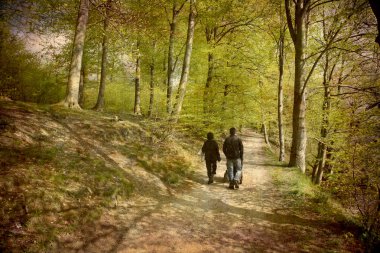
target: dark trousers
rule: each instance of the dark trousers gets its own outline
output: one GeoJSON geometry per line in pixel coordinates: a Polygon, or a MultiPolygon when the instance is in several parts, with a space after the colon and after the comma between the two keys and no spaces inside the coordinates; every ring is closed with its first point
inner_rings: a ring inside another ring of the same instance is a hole
{"type": "Polygon", "coordinates": [[[206,162],[207,174],[209,178],[213,176],[213,174],[217,173],[216,172],[217,166],[217,161],[212,161],[206,160],[206,162]]]}

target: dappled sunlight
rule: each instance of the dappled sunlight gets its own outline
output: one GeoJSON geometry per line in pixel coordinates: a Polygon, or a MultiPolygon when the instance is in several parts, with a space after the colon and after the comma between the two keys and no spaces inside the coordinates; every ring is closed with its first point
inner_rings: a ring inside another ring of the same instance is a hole
{"type": "MultiPolygon", "coordinates": [[[[71,249],[66,247],[67,243],[61,242],[61,252],[138,252],[309,252],[324,252],[330,249],[339,248],[341,252],[350,252],[349,247],[346,251],[341,243],[343,235],[335,234],[331,226],[318,218],[304,217],[287,203],[272,181],[270,174],[273,167],[261,166],[252,161],[267,162],[261,152],[255,150],[263,150],[264,146],[262,138],[255,134],[250,136],[243,136],[246,150],[246,163],[244,169],[244,180],[239,190],[231,190],[227,189],[228,184],[223,182],[225,167],[223,161],[219,164],[215,183],[211,185],[206,185],[205,169],[200,163],[195,173],[197,179],[190,190],[179,193],[174,192],[171,196],[160,194],[150,198],[135,197],[127,201],[104,217],[90,238],[83,238],[85,242],[81,244],[73,244],[71,249]]],[[[116,161],[122,158],[114,154],[110,156],[116,161]]]]}
{"type": "Polygon", "coordinates": [[[91,119],[91,114],[50,110],[53,120],[46,115],[16,109],[14,110],[15,118],[12,129],[2,132],[2,156],[9,156],[4,164],[9,170],[1,171],[19,183],[28,194],[26,199],[18,191],[20,187],[6,193],[15,200],[10,206],[19,212],[20,220],[25,219],[25,224],[14,223],[10,218],[8,224],[14,233],[20,233],[27,240],[39,240],[54,252],[92,252],[96,253],[127,252],[261,252],[324,252],[337,249],[341,252],[350,252],[355,243],[354,239],[341,230],[336,224],[328,221],[304,205],[296,204],[291,196],[284,195],[285,182],[280,187],[278,181],[283,169],[269,158],[263,138],[258,134],[245,130],[242,136],[245,151],[243,167],[243,182],[238,190],[230,190],[224,179],[226,164],[225,158],[219,163],[214,183],[208,185],[205,165],[193,151],[177,145],[171,140],[160,142],[135,123],[126,121],[120,123],[107,118],[101,120],[91,119]],[[25,174],[35,185],[27,185],[15,171],[25,174]],[[46,182],[43,187],[37,186],[42,177],[46,182]],[[26,204],[30,210],[28,214],[22,209],[26,204]],[[47,238],[38,239],[34,235],[42,235],[47,238]],[[40,121],[45,123],[39,128],[40,121]],[[33,229],[27,230],[28,224],[33,229]],[[30,161],[36,162],[32,167],[30,161]]]}

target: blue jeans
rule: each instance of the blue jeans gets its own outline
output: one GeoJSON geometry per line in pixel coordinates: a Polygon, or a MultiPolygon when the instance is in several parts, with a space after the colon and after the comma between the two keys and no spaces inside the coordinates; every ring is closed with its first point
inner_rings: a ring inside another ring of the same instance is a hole
{"type": "Polygon", "coordinates": [[[235,180],[239,181],[241,177],[242,172],[241,159],[239,158],[237,159],[227,159],[227,167],[228,175],[231,182],[231,180],[235,180]],[[234,174],[234,167],[236,171],[236,172],[235,176],[234,174]]]}

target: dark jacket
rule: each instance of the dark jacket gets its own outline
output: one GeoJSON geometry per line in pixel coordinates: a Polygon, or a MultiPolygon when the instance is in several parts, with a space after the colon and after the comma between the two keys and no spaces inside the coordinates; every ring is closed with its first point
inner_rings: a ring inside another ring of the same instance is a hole
{"type": "Polygon", "coordinates": [[[227,158],[228,159],[236,159],[240,158],[243,159],[243,145],[241,139],[235,135],[230,135],[232,136],[227,137],[224,142],[223,145],[223,152],[227,158]]]}
{"type": "Polygon", "coordinates": [[[208,161],[220,161],[221,159],[217,142],[214,140],[206,140],[202,148],[202,151],[205,155],[205,160],[208,161]]]}

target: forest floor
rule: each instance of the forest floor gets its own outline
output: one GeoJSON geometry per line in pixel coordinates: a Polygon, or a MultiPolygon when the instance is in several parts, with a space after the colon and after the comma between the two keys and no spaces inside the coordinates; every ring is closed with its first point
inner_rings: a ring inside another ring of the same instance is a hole
{"type": "MultiPolygon", "coordinates": [[[[150,158],[143,155],[130,156],[136,149],[128,149],[128,155],[113,147],[119,145],[116,138],[112,144],[95,138],[94,119],[87,118],[76,122],[71,115],[63,117],[51,117],[47,112],[32,113],[7,104],[7,110],[0,111],[8,126],[11,116],[20,120],[29,119],[29,123],[43,122],[40,128],[56,128],[54,139],[72,143],[77,146],[79,155],[90,152],[99,157],[107,163],[124,171],[129,180],[134,182],[134,192],[127,198],[118,198],[117,193],[111,206],[103,208],[101,213],[93,222],[80,224],[80,232],[60,232],[49,244],[49,252],[186,252],[364,252],[361,244],[355,237],[355,232],[345,226],[329,211],[320,211],[329,208],[322,198],[309,197],[298,192],[291,184],[292,180],[287,181],[295,171],[278,163],[270,154],[262,136],[249,130],[244,130],[241,135],[245,149],[243,174],[244,178],[239,190],[230,190],[227,183],[223,182],[223,176],[225,169],[225,159],[219,163],[215,182],[208,186],[205,166],[195,152],[187,152],[187,159],[178,161],[179,167],[188,165],[191,160],[193,170],[191,176],[185,177],[184,182],[178,187],[171,187],[167,180],[152,170],[145,169],[150,158]],[[67,135],[58,136],[57,131],[67,135]]],[[[72,206],[62,210],[57,206],[58,213],[75,210],[72,206]]],[[[19,234],[28,234],[27,228],[24,232],[18,224],[19,234]]],[[[1,141],[11,138],[3,132],[1,141]]],[[[19,126],[13,125],[12,132],[17,133],[19,126]]],[[[8,168],[16,165],[1,161],[8,168]]],[[[10,176],[10,172],[2,172],[3,176],[10,176]]],[[[40,142],[46,142],[46,138],[39,137],[40,142]]],[[[129,122],[129,126],[136,127],[135,123],[129,122]]],[[[152,140],[143,134],[148,142],[152,140]]],[[[24,140],[26,135],[24,127],[24,140]]]]}
{"type": "MultiPolygon", "coordinates": [[[[192,188],[175,193],[167,189],[165,193],[165,185],[161,184],[161,193],[152,197],[142,196],[138,194],[103,216],[101,222],[84,238],[67,238],[60,243],[58,252],[187,252],[322,252],[361,252],[360,247],[354,239],[352,234],[330,218],[322,217],[309,208],[307,203],[299,205],[286,198],[281,186],[276,183],[273,175],[280,170],[287,170],[268,157],[264,140],[262,135],[246,130],[242,136],[245,149],[244,174],[244,182],[237,191],[228,189],[228,183],[223,182],[223,176],[225,169],[225,161],[220,162],[215,184],[207,185],[204,165],[200,162],[197,170],[198,180],[191,182],[192,188]]],[[[122,157],[112,157],[122,166],[124,161],[122,157]]],[[[145,181],[151,181],[150,174],[141,174],[145,181]]]]}

